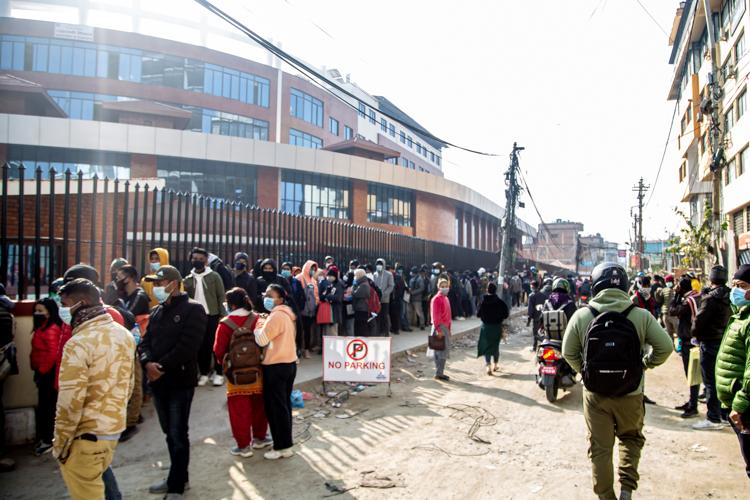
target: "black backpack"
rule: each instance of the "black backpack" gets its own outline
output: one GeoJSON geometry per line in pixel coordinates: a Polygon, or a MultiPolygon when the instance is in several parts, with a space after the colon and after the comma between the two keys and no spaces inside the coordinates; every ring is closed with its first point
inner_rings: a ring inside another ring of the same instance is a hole
{"type": "Polygon", "coordinates": [[[595,319],[590,323],[585,334],[582,373],[583,384],[590,391],[604,396],[620,397],[636,390],[640,385],[643,374],[642,347],[635,325],[626,317],[636,307],[634,303],[621,313],[614,311],[608,311],[601,314],[592,307],[588,306],[595,319]]]}

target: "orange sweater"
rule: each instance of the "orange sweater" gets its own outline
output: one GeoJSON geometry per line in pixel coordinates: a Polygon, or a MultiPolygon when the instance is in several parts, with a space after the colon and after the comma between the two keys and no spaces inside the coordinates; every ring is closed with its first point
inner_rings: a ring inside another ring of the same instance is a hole
{"type": "Polygon", "coordinates": [[[255,337],[257,344],[263,347],[268,346],[262,364],[267,365],[296,362],[297,358],[295,341],[296,335],[296,321],[295,314],[289,306],[284,305],[280,305],[273,308],[270,314],[266,319],[261,331],[255,337]]]}

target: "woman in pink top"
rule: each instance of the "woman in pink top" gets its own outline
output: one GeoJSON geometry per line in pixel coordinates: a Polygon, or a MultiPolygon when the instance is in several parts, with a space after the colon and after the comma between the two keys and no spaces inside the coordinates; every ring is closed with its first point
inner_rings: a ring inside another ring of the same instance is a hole
{"type": "Polygon", "coordinates": [[[439,279],[438,286],[439,293],[433,297],[430,308],[433,326],[433,332],[440,338],[446,337],[445,342],[445,350],[434,350],[434,357],[436,368],[435,379],[448,381],[449,377],[443,374],[446,360],[450,358],[451,314],[450,304],[447,295],[450,287],[449,282],[445,279],[439,279]]]}

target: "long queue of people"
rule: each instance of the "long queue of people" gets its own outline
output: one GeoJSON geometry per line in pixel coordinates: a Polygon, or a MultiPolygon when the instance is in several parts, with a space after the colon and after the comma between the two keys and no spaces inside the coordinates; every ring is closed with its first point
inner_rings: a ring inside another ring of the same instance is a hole
{"type": "MultiPolygon", "coordinates": [[[[373,264],[350,261],[347,270],[339,270],[333,257],[327,256],[321,266],[310,260],[300,266],[285,261],[279,268],[273,258],[250,263],[247,253],[238,252],[231,267],[203,248],[195,248],[189,253],[191,270],[185,277],[170,263],[168,250],[157,248],[149,252],[149,273],[141,278],[136,267],[119,257],[110,265],[110,280],[103,284],[96,269],[84,264],[74,265],[52,284],[49,297],[36,300],[30,361],[38,391],[36,456],[51,452],[58,461],[71,499],[122,498],[110,464],[117,444],[132,439],[143,420],[140,410],[152,401],[171,456],[168,478],[149,487],[149,492],[178,500],[190,486],[188,422],[196,386],[227,386],[229,422],[237,445],[229,448],[230,454],[249,458],[255,450],[271,447],[263,456],[272,460],[293,456],[291,394],[300,358],[321,350],[321,336],[385,336],[430,327],[434,336],[447,340],[445,349],[435,352],[436,380],[450,380],[443,370],[450,353],[451,322],[476,314],[489,323],[507,318],[507,312],[492,311],[499,305],[481,298],[497,293],[493,275],[483,270],[455,273],[438,262],[407,268],[399,262],[392,266],[381,258],[373,264]]],[[[12,322],[5,324],[14,304],[0,289],[0,321],[5,335],[12,331],[12,322]]],[[[486,345],[497,365],[497,341],[486,345]]]]}

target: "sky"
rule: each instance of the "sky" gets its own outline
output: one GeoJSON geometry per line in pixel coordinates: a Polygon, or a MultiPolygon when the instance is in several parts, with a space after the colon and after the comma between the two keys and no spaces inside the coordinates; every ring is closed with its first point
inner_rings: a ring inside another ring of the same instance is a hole
{"type": "MultiPolygon", "coordinates": [[[[313,64],[341,70],[372,95],[384,95],[438,137],[463,147],[500,155],[490,158],[451,148],[444,151],[444,176],[467,185],[501,205],[505,205],[503,180],[514,141],[524,148],[519,165],[543,221],[572,220],[583,223],[585,234],[599,234],[622,245],[632,237],[631,207],[638,205],[633,187],[641,177],[651,188],[646,197],[643,228],[645,239],[660,239],[677,230],[680,220],[674,213],[680,194],[677,179],[677,122],[668,137],[675,102],[666,100],[674,67],[668,64],[671,47],[663,30],[670,31],[679,1],[640,0],[657,22],[653,21],[636,0],[596,0],[515,2],[501,1],[401,0],[353,1],[335,0],[215,0],[217,5],[263,36],[282,41],[284,50],[313,64]],[[657,171],[668,139],[667,155],[657,182],[657,171]]],[[[535,227],[540,221],[527,192],[517,215],[535,227]]]]}

